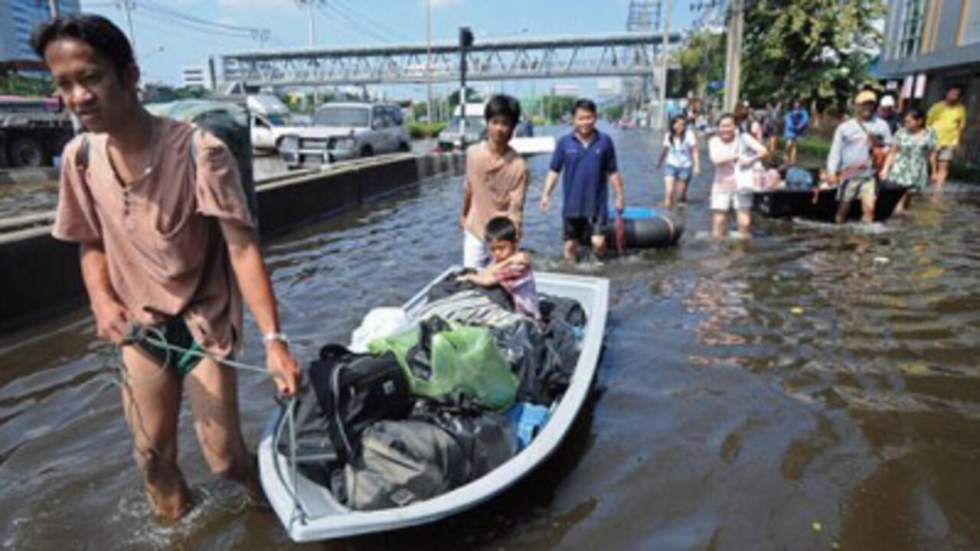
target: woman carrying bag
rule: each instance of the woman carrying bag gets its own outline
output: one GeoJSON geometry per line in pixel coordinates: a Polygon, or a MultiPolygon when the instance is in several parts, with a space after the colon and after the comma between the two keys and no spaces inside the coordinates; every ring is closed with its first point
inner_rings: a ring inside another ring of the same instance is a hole
{"type": "Polygon", "coordinates": [[[709,154],[714,167],[714,178],[711,191],[712,229],[712,237],[719,238],[725,235],[728,223],[728,214],[733,208],[736,212],[739,235],[749,237],[753,193],[757,188],[754,166],[757,161],[768,154],[768,150],[749,133],[738,133],[733,115],[725,114],[719,118],[717,135],[709,139],[709,154]]]}

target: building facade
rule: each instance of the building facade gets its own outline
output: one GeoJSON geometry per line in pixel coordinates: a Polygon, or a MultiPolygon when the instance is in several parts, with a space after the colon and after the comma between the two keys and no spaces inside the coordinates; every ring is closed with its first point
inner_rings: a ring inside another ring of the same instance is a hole
{"type": "Polygon", "coordinates": [[[968,110],[968,122],[965,136],[967,142],[960,153],[969,161],[980,162],[980,0],[888,0],[888,13],[885,28],[885,42],[882,52],[880,72],[906,101],[926,108],[943,98],[946,88],[955,84],[963,87],[963,100],[968,110]]]}
{"type": "MultiPolygon", "coordinates": [[[[0,61],[8,61],[37,60],[38,56],[34,52],[30,44],[30,38],[33,31],[40,23],[48,21],[51,17],[49,0],[0,0],[0,61]]],[[[80,12],[80,0],[58,0],[59,13],[63,15],[80,12]]]]}
{"type": "Polygon", "coordinates": [[[211,90],[215,87],[210,76],[210,73],[205,66],[186,66],[182,68],[181,77],[181,83],[183,87],[198,87],[211,90]]]}

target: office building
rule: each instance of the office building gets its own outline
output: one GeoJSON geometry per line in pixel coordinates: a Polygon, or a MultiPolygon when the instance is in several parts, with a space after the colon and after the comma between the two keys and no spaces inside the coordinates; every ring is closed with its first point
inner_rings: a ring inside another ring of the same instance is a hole
{"type": "Polygon", "coordinates": [[[213,83],[208,70],[206,66],[186,66],[182,69],[181,76],[181,85],[184,87],[199,87],[209,90],[213,89],[213,83]]]}
{"type": "MultiPolygon", "coordinates": [[[[0,62],[9,61],[38,60],[38,56],[34,52],[30,45],[30,37],[37,25],[51,19],[50,5],[48,0],[0,0],[0,62]]],[[[76,13],[80,11],[80,0],[58,0],[58,7],[61,15],[76,13]]]]}

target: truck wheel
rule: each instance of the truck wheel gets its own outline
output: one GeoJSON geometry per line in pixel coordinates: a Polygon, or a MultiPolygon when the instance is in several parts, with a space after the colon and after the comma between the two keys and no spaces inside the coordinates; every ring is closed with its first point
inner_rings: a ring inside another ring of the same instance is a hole
{"type": "Polygon", "coordinates": [[[368,145],[365,145],[360,151],[360,157],[368,157],[372,156],[374,152],[373,151],[372,147],[368,145]]]}
{"type": "Polygon", "coordinates": [[[13,140],[8,148],[8,157],[12,166],[17,167],[40,167],[44,161],[44,152],[39,142],[33,138],[27,137],[18,137],[13,140]]]}

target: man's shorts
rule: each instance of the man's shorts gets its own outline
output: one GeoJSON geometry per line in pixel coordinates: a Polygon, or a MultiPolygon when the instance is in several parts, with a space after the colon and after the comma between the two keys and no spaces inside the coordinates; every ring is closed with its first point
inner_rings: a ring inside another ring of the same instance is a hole
{"type": "Polygon", "coordinates": [[[153,327],[154,330],[147,333],[148,337],[156,340],[160,340],[161,333],[168,344],[188,350],[188,352],[170,351],[157,345],[144,341],[138,341],[137,347],[149,354],[166,367],[173,369],[178,376],[183,377],[192,371],[203,359],[203,350],[194,340],[185,321],[179,317],[174,317],[161,324],[153,327]]]}
{"type": "Polygon", "coordinates": [[[753,201],[753,193],[750,191],[726,190],[712,189],[710,199],[710,207],[712,211],[728,212],[732,207],[736,210],[746,210],[751,209],[753,201]]]}
{"type": "Polygon", "coordinates": [[[954,159],[955,153],[955,147],[951,146],[942,146],[937,149],[937,160],[941,162],[950,162],[954,159]]]}
{"type": "Polygon", "coordinates": [[[857,198],[863,200],[873,200],[876,196],[876,181],[872,178],[854,178],[846,181],[839,187],[837,197],[838,201],[849,202],[857,198]]]}
{"type": "Polygon", "coordinates": [[[487,267],[490,263],[489,249],[485,241],[476,236],[467,230],[464,230],[463,255],[463,267],[468,268],[481,269],[487,267]]]}
{"type": "Polygon", "coordinates": [[[575,241],[584,244],[589,244],[591,236],[605,236],[605,221],[598,217],[589,218],[583,217],[565,217],[563,220],[563,232],[565,241],[575,241]]]}
{"type": "Polygon", "coordinates": [[[665,170],[665,177],[669,177],[679,181],[689,182],[691,180],[692,172],[692,167],[679,167],[667,164],[665,170]]]}

